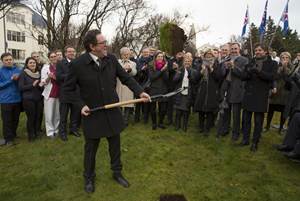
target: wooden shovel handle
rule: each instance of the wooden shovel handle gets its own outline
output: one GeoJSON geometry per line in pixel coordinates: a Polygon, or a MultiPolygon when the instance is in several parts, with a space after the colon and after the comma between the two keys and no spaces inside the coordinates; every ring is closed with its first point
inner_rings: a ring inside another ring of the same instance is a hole
{"type": "Polygon", "coordinates": [[[135,99],[127,101],[120,102],[107,105],[104,106],[105,109],[108,109],[117,107],[121,106],[126,105],[137,103],[143,102],[148,99],[144,98],[138,98],[140,99],[135,99]]]}

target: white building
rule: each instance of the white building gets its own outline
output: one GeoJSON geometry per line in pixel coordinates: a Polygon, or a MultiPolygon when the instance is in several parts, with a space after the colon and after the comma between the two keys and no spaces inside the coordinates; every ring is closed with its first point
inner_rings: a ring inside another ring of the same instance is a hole
{"type": "Polygon", "coordinates": [[[11,9],[7,14],[6,14],[4,18],[0,19],[0,54],[7,52],[12,53],[16,63],[24,63],[26,58],[30,56],[33,51],[39,52],[43,58],[48,51],[44,44],[44,37],[46,33],[46,27],[40,15],[39,15],[30,8],[25,5],[21,4],[11,9]]]}

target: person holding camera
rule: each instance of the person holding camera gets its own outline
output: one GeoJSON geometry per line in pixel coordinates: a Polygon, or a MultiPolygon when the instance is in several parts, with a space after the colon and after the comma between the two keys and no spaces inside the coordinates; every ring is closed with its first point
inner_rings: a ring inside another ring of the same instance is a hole
{"type": "Polygon", "coordinates": [[[277,62],[272,60],[270,56],[267,55],[268,51],[267,47],[260,44],[255,44],[255,58],[246,66],[245,75],[246,80],[244,98],[242,104],[244,110],[243,117],[244,122],[243,129],[243,139],[241,145],[249,145],[251,128],[251,122],[253,112],[254,114],[254,129],[252,143],[250,150],[253,152],[257,151],[259,142],[261,135],[264,117],[264,113],[268,111],[268,106],[269,92],[271,88],[273,82],[278,68],[277,62]]]}

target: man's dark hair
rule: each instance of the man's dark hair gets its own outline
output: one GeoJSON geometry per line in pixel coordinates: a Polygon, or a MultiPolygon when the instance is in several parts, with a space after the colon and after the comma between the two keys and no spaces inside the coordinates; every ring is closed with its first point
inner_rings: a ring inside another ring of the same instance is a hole
{"type": "Polygon", "coordinates": [[[258,43],[257,42],[254,46],[254,50],[255,49],[259,47],[261,47],[264,51],[268,52],[269,48],[266,46],[262,44],[258,43]]]}
{"type": "Polygon", "coordinates": [[[83,40],[83,44],[86,51],[89,52],[91,51],[90,46],[90,44],[96,45],[97,44],[97,40],[96,36],[99,34],[101,34],[100,30],[94,29],[95,30],[91,30],[87,32],[83,40]]]}
{"type": "Polygon", "coordinates": [[[13,57],[11,53],[7,52],[5,54],[4,52],[1,56],[1,61],[3,61],[4,57],[10,56],[13,57]]]}

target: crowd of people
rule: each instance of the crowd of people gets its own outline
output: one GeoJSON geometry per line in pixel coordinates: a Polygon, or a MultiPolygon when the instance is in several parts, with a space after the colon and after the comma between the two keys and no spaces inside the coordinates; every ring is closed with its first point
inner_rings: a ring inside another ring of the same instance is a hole
{"type": "MultiPolygon", "coordinates": [[[[173,126],[176,131],[180,130],[187,132],[189,126],[189,117],[191,113],[198,113],[198,122],[199,132],[205,136],[209,136],[211,128],[216,127],[217,137],[227,136],[231,131],[231,139],[235,142],[242,138],[240,144],[244,146],[250,145],[250,150],[254,152],[258,149],[261,133],[270,129],[274,111],[280,112],[280,124],[277,131],[282,134],[285,124],[289,124],[283,144],[275,146],[278,150],[287,152],[288,157],[295,158],[300,158],[300,95],[299,85],[300,81],[300,72],[299,68],[300,52],[293,61],[290,53],[282,52],[278,58],[275,52],[260,44],[255,45],[253,58],[241,55],[241,48],[239,43],[226,43],[218,49],[208,50],[199,55],[193,55],[188,52],[180,51],[172,58],[163,52],[151,47],[144,48],[138,58],[134,57],[133,51],[126,47],[121,48],[119,63],[125,71],[139,83],[145,92],[152,96],[169,93],[183,87],[184,90],[172,97],[155,102],[131,104],[120,107],[126,127],[130,122],[138,122],[142,121],[146,124],[151,118],[152,130],[164,129],[168,126],[173,126]],[[254,116],[253,138],[250,140],[252,116],[254,116]],[[263,130],[264,116],[266,112],[266,126],[263,130]]],[[[34,52],[26,59],[24,68],[19,68],[14,65],[13,56],[9,53],[2,53],[1,58],[3,65],[0,71],[0,94],[1,112],[4,141],[1,145],[12,146],[16,137],[20,112],[25,111],[27,119],[27,132],[29,141],[33,141],[41,137],[43,128],[42,123],[44,118],[46,136],[52,139],[58,136],[64,141],[68,141],[68,133],[80,138],[81,107],[68,99],[64,89],[64,84],[70,69],[70,64],[76,57],[76,50],[68,45],[64,50],[50,51],[48,55],[48,63],[42,64],[39,53],[34,52]]],[[[116,87],[119,101],[124,101],[136,98],[133,92],[117,78],[116,87]]],[[[75,93],[80,93],[78,88],[75,93]]]]}

